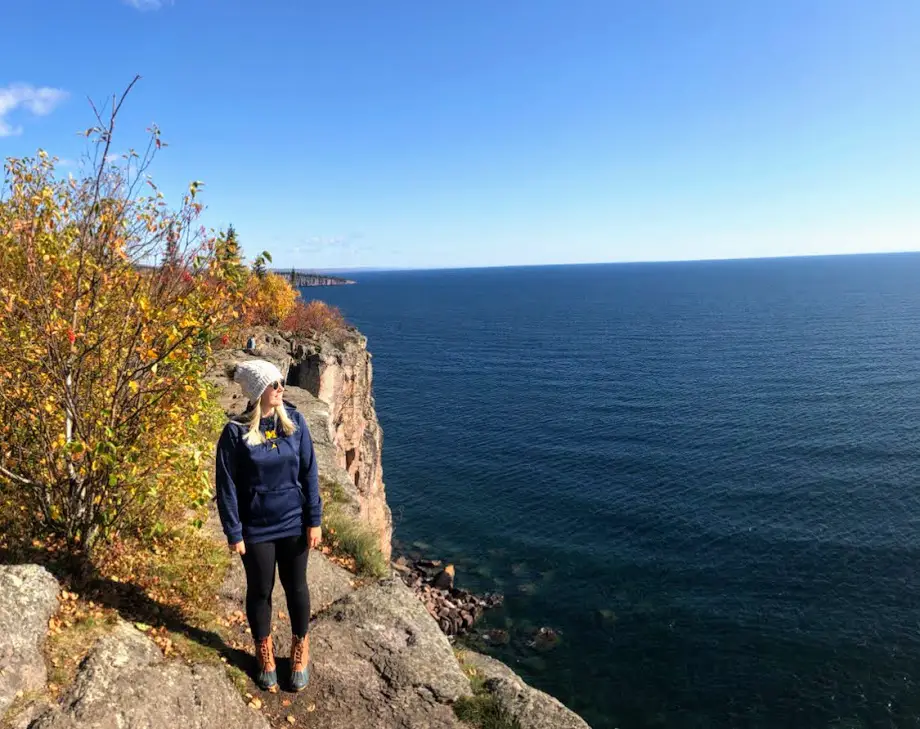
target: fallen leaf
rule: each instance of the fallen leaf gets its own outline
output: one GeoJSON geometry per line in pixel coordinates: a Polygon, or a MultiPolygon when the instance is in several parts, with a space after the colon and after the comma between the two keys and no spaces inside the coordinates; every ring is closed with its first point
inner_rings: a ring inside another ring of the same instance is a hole
{"type": "Polygon", "coordinates": [[[296,718],[292,715],[288,715],[286,718],[287,722],[291,724],[292,725],[296,723],[296,718]]]}
{"type": "Polygon", "coordinates": [[[291,701],[289,699],[285,699],[282,701],[282,705],[285,707],[287,707],[291,705],[291,701]]]}
{"type": "Polygon", "coordinates": [[[307,708],[307,712],[311,713],[315,711],[316,707],[315,703],[310,703],[307,708]]]}
{"type": "Polygon", "coordinates": [[[257,710],[261,709],[262,705],[262,701],[258,697],[254,697],[249,703],[249,707],[253,709],[257,710]]]}

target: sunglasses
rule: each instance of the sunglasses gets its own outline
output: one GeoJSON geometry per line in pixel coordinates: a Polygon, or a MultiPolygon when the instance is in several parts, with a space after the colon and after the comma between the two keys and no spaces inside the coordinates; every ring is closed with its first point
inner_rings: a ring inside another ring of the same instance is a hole
{"type": "Polygon", "coordinates": [[[284,384],[280,381],[275,381],[269,384],[269,385],[272,389],[276,391],[282,388],[284,384]]]}

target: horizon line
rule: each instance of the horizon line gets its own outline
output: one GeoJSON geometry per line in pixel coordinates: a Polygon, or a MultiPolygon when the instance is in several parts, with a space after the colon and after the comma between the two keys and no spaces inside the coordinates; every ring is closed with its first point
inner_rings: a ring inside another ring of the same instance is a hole
{"type": "Polygon", "coordinates": [[[833,258],[870,256],[920,254],[920,250],[892,250],[888,251],[873,251],[771,255],[661,259],[597,261],[582,261],[554,263],[474,265],[452,266],[410,267],[367,266],[363,267],[324,267],[310,270],[317,273],[348,273],[447,271],[480,270],[519,268],[540,268],[574,266],[611,265],[646,265],[678,263],[730,262],[747,261],[771,261],[795,259],[833,258]]]}

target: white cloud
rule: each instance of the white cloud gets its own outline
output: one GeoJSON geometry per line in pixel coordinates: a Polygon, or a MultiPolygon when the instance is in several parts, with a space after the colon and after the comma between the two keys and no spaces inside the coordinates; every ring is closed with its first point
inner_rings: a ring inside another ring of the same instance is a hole
{"type": "Polygon", "coordinates": [[[159,10],[164,4],[164,0],[121,0],[126,4],[140,11],[159,10]]]}
{"type": "Polygon", "coordinates": [[[12,136],[22,134],[22,127],[13,125],[8,121],[7,116],[18,108],[22,108],[36,116],[44,116],[49,114],[69,95],[64,90],[47,87],[37,87],[27,84],[12,84],[5,87],[0,87],[0,137],[12,136]]]}

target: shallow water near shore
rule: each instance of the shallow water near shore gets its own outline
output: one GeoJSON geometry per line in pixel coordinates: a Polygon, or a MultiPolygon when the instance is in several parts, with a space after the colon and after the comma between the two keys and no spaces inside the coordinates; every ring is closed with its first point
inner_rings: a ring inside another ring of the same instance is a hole
{"type": "Polygon", "coordinates": [[[506,603],[484,626],[508,630],[508,642],[493,651],[535,685],[555,694],[597,729],[644,727],[920,727],[920,490],[917,476],[920,459],[920,254],[877,256],[356,274],[357,286],[305,289],[304,296],[334,303],[367,335],[374,358],[376,407],[384,430],[384,475],[400,548],[456,563],[460,587],[505,593],[506,603]],[[534,632],[546,625],[560,632],[557,645],[533,644],[534,632]]]}

